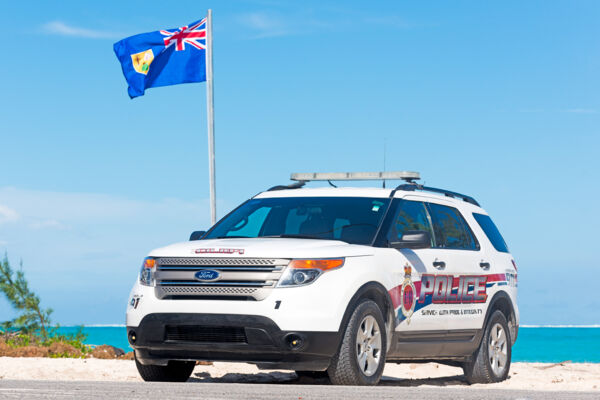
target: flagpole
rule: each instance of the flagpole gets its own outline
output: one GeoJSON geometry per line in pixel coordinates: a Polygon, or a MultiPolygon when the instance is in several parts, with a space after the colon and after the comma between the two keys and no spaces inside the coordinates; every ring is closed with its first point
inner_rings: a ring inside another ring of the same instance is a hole
{"type": "Polygon", "coordinates": [[[208,8],[206,26],[206,66],[207,100],[207,113],[208,135],[209,169],[210,198],[211,218],[211,225],[216,224],[216,200],[215,155],[214,122],[213,87],[213,71],[212,48],[212,11],[208,8]]]}

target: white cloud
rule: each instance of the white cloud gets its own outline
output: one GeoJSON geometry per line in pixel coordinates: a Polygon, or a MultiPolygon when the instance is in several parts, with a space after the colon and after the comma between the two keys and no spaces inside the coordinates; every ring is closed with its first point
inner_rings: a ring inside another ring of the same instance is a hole
{"type": "Polygon", "coordinates": [[[45,228],[54,229],[66,229],[67,227],[58,221],[54,219],[47,219],[43,220],[39,220],[31,222],[29,225],[32,229],[47,229],[45,228]]]}
{"type": "Polygon", "coordinates": [[[134,200],[123,197],[97,193],[83,193],[53,192],[26,190],[10,187],[0,187],[0,197],[7,206],[0,205],[0,221],[15,221],[20,218],[26,226],[34,229],[49,228],[58,228],[63,229],[71,224],[90,223],[96,223],[100,224],[145,219],[154,216],[173,216],[187,213],[197,215],[202,214],[202,208],[206,206],[206,200],[194,202],[171,198],[140,200],[134,200]]]}
{"type": "Polygon", "coordinates": [[[598,111],[594,109],[580,108],[576,108],[572,109],[568,109],[564,111],[570,113],[585,114],[596,114],[597,112],[598,111]]]}
{"type": "Polygon", "coordinates": [[[257,32],[254,38],[273,37],[293,34],[295,30],[291,21],[285,19],[281,16],[273,13],[261,12],[254,12],[241,15],[238,18],[239,22],[243,25],[257,32]]]}
{"type": "Polygon", "coordinates": [[[19,219],[19,214],[14,210],[6,206],[0,204],[0,223],[13,222],[19,219]]]}
{"type": "Polygon", "coordinates": [[[236,19],[239,24],[253,31],[255,35],[250,35],[251,39],[292,35],[303,35],[326,31],[340,31],[355,30],[357,25],[364,24],[389,27],[397,29],[407,29],[420,26],[396,15],[365,15],[353,13],[340,9],[334,9],[332,15],[325,19],[309,10],[300,10],[291,14],[272,11],[257,11],[238,15],[236,19]]]}
{"type": "MultiPolygon", "coordinates": [[[[22,259],[30,283],[46,304],[56,309],[55,320],[62,323],[79,323],[83,322],[108,323],[121,321],[123,306],[143,258],[152,249],[172,243],[187,241],[191,232],[210,228],[209,199],[179,199],[158,197],[158,191],[149,191],[138,199],[115,195],[96,193],[50,192],[0,186],[1,215],[16,219],[13,223],[0,224],[0,260],[6,250],[13,266],[17,266],[22,259]]],[[[9,318],[6,307],[0,305],[0,321],[9,318]]],[[[231,204],[218,203],[218,209],[224,211],[231,208],[231,204]]]]}
{"type": "Polygon", "coordinates": [[[47,33],[57,35],[96,39],[111,39],[120,37],[120,35],[115,34],[115,33],[72,26],[60,21],[53,21],[46,23],[42,26],[42,30],[47,33]]]}

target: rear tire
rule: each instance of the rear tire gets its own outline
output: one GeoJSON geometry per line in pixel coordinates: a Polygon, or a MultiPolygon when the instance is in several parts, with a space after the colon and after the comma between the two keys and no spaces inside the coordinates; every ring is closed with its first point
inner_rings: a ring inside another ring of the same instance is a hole
{"type": "Polygon", "coordinates": [[[331,382],[336,385],[376,385],[381,378],[385,364],[387,339],[384,318],[378,305],[370,300],[363,300],[355,309],[346,327],[340,346],[327,371],[331,382]]]}
{"type": "Polygon", "coordinates": [[[511,361],[511,337],[506,318],[501,311],[495,310],[488,321],[478,350],[473,355],[471,361],[467,362],[463,364],[463,369],[466,379],[470,384],[481,383],[491,383],[503,381],[507,378],[509,372],[511,361]]]}
{"type": "Polygon", "coordinates": [[[138,372],[144,381],[151,382],[186,382],[189,378],[195,366],[195,362],[181,361],[169,361],[168,365],[164,366],[156,365],[143,365],[136,358],[135,361],[138,372]]]}

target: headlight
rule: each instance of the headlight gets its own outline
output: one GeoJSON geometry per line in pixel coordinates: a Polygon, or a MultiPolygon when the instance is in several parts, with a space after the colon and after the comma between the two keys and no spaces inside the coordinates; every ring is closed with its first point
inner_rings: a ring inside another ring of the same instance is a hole
{"type": "Polygon", "coordinates": [[[146,257],[143,262],[140,272],[140,283],[147,286],[154,286],[155,259],[151,257],[146,257]]]}
{"type": "Polygon", "coordinates": [[[307,260],[297,259],[291,261],[283,275],[279,280],[278,287],[289,287],[306,285],[315,281],[319,276],[328,271],[342,267],[344,263],[344,258],[337,259],[315,259],[307,260]]]}

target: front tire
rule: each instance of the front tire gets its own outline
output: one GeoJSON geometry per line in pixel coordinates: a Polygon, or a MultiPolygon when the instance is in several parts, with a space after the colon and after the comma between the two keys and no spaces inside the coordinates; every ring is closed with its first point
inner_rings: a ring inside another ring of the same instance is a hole
{"type": "Polygon", "coordinates": [[[151,382],[186,382],[189,378],[195,366],[195,362],[179,361],[170,361],[166,366],[154,365],[143,365],[136,358],[135,361],[138,372],[144,381],[151,382]]]}
{"type": "Polygon", "coordinates": [[[327,371],[331,382],[336,385],[376,385],[381,378],[385,364],[385,360],[387,339],[383,315],[378,305],[370,300],[363,300],[354,310],[346,328],[340,346],[327,371]]]}
{"type": "Polygon", "coordinates": [[[491,315],[486,326],[479,348],[472,356],[472,360],[463,364],[463,369],[466,379],[470,384],[481,383],[491,383],[503,381],[507,378],[509,372],[511,361],[511,337],[506,318],[501,311],[497,310],[491,315]]]}

